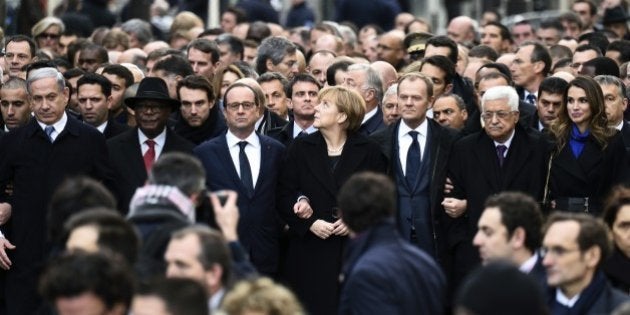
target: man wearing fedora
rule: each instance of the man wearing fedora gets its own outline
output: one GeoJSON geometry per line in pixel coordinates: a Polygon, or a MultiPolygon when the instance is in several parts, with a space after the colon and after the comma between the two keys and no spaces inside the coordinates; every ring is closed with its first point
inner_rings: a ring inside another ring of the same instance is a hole
{"type": "Polygon", "coordinates": [[[609,30],[615,33],[621,39],[630,39],[630,32],[627,23],[629,18],[627,13],[625,9],[620,5],[618,6],[612,7],[605,10],[602,20],[602,24],[605,30],[609,30]]]}
{"type": "Polygon", "coordinates": [[[147,77],[140,82],[136,96],[126,99],[126,105],[135,111],[136,115],[137,127],[121,134],[107,141],[110,160],[114,172],[115,188],[114,192],[118,201],[118,207],[121,212],[127,213],[130,201],[136,189],[144,184],[147,178],[147,174],[153,164],[162,153],[177,151],[192,154],[193,144],[166,127],[170,114],[174,111],[179,109],[180,104],[178,100],[170,98],[166,84],[161,78],[153,77],[147,77]]]}

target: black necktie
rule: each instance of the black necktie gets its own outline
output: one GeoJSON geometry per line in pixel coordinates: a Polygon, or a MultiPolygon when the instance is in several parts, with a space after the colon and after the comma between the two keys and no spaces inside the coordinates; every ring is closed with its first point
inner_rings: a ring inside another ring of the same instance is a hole
{"type": "Polygon", "coordinates": [[[309,135],[308,132],[307,132],[303,130],[304,131],[299,132],[297,136],[299,138],[304,137],[309,135]]]}
{"type": "Polygon", "coordinates": [[[496,147],[496,151],[499,163],[499,166],[502,167],[504,163],[505,157],[505,153],[507,149],[508,148],[504,145],[497,145],[496,147]]]}
{"type": "Polygon", "coordinates": [[[242,141],[238,143],[240,150],[239,154],[240,174],[241,180],[247,191],[249,196],[253,196],[253,191],[254,193],[252,174],[250,165],[247,156],[245,152],[245,148],[248,144],[247,141],[242,141]]]}
{"type": "Polygon", "coordinates": [[[410,131],[409,134],[412,138],[412,143],[408,151],[406,165],[406,178],[408,183],[410,187],[414,187],[419,172],[421,156],[420,145],[418,141],[417,137],[419,133],[416,131],[410,131]]]}
{"type": "Polygon", "coordinates": [[[536,96],[533,94],[528,94],[526,98],[526,102],[527,102],[532,105],[535,106],[536,106],[536,96]]]}

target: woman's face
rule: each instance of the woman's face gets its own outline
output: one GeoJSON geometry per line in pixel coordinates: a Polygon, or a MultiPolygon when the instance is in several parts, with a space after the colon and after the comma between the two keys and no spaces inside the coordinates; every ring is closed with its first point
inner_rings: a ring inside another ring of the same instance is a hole
{"type": "Polygon", "coordinates": [[[45,31],[39,34],[36,39],[37,39],[38,46],[41,50],[41,48],[48,48],[53,51],[56,52],[58,48],[60,36],[61,36],[61,32],[59,26],[55,25],[51,25],[53,26],[48,27],[45,31]]]}
{"type": "Polygon", "coordinates": [[[630,256],[630,205],[624,205],[618,212],[612,227],[613,237],[615,243],[623,253],[630,256]]]}
{"type": "Polygon", "coordinates": [[[223,76],[222,83],[221,81],[221,86],[219,98],[221,98],[222,97],[229,86],[239,79],[238,76],[234,73],[230,71],[226,71],[223,76]]]}
{"type": "Polygon", "coordinates": [[[345,115],[341,113],[335,103],[328,99],[325,98],[318,101],[320,102],[315,106],[315,117],[314,121],[313,126],[319,129],[324,129],[332,127],[338,125],[342,124],[345,120],[345,115]]]}
{"type": "Polygon", "coordinates": [[[577,125],[581,132],[588,128],[590,119],[592,115],[591,106],[587,98],[585,90],[581,88],[575,86],[571,86],[568,91],[567,102],[567,112],[569,117],[571,121],[577,125]]]}

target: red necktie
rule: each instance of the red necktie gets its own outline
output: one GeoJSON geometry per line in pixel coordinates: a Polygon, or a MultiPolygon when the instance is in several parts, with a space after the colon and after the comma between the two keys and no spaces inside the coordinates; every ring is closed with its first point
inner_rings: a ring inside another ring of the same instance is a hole
{"type": "Polygon", "coordinates": [[[149,174],[150,171],[155,159],[155,141],[150,139],[149,139],[144,142],[148,145],[149,148],[143,156],[143,158],[147,174],[149,174]]]}

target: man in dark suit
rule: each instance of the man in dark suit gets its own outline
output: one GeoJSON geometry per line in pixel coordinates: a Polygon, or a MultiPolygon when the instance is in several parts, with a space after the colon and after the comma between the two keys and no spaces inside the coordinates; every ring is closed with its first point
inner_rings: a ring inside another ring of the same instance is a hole
{"type": "Polygon", "coordinates": [[[126,105],[136,112],[137,127],[127,131],[107,141],[109,156],[114,171],[115,187],[114,192],[118,201],[118,208],[123,213],[127,213],[130,201],[136,189],[146,182],[148,171],[162,153],[177,151],[191,154],[194,145],[165,126],[171,113],[179,108],[180,102],[169,97],[169,93],[165,83],[161,78],[149,77],[141,80],[136,96],[126,99],[126,105]]]}
{"type": "Polygon", "coordinates": [[[277,274],[279,226],[276,216],[276,208],[275,199],[278,173],[281,167],[284,146],[275,140],[255,132],[255,124],[260,113],[259,108],[264,106],[264,96],[261,89],[238,81],[228,88],[224,96],[224,113],[228,127],[226,134],[206,142],[195,148],[194,152],[200,158],[206,171],[208,189],[213,191],[226,189],[238,191],[238,207],[241,214],[238,226],[238,234],[253,263],[262,274],[273,275],[277,274]]]}
{"type": "Polygon", "coordinates": [[[539,131],[542,131],[548,128],[553,121],[557,119],[559,113],[563,105],[563,97],[564,93],[568,87],[568,82],[563,79],[556,77],[547,77],[540,83],[538,94],[538,99],[536,102],[536,112],[533,117],[531,127],[539,131]]]}
{"type": "Polygon", "coordinates": [[[177,91],[178,97],[182,105],[178,113],[178,119],[174,127],[176,133],[197,145],[212,138],[216,137],[224,133],[226,129],[224,118],[215,101],[215,96],[214,91],[210,82],[207,78],[201,75],[190,75],[179,81],[177,87],[177,91]]]}
{"type": "Polygon", "coordinates": [[[65,177],[79,175],[87,175],[110,184],[110,171],[107,159],[107,150],[104,137],[94,129],[70,117],[65,112],[70,91],[65,86],[63,75],[53,68],[41,68],[31,72],[27,84],[31,106],[34,116],[27,125],[6,134],[0,144],[0,212],[5,220],[11,216],[11,221],[2,228],[8,237],[0,237],[0,266],[7,271],[5,292],[6,314],[33,314],[42,303],[36,293],[38,275],[48,254],[46,218],[49,200],[53,192],[65,177]],[[7,194],[6,186],[12,182],[12,194],[7,194]]]}
{"type": "Polygon", "coordinates": [[[354,90],[362,96],[366,104],[366,112],[359,132],[367,136],[385,127],[382,110],[379,105],[383,96],[383,89],[382,82],[378,73],[367,64],[354,64],[348,67],[348,72],[343,84],[347,88],[354,90]]]}
{"type": "Polygon", "coordinates": [[[31,117],[30,103],[28,98],[28,94],[25,80],[17,77],[12,77],[5,82],[0,89],[0,111],[2,115],[3,125],[0,132],[8,132],[13,129],[26,125],[30,121],[31,117]]]}
{"type": "Polygon", "coordinates": [[[269,131],[268,135],[284,144],[287,148],[291,144],[294,139],[300,136],[305,136],[309,134],[314,133],[317,129],[313,126],[315,110],[314,109],[317,104],[317,96],[321,87],[316,79],[309,74],[298,74],[287,84],[286,93],[289,97],[288,107],[292,110],[293,115],[288,124],[283,127],[274,129],[269,131]]]}
{"type": "Polygon", "coordinates": [[[109,113],[112,103],[112,98],[111,94],[112,86],[109,80],[103,76],[95,73],[86,73],[77,81],[77,98],[82,119],[87,124],[95,128],[104,135],[107,140],[129,129],[128,126],[118,123],[114,119],[109,117],[109,113]]]}
{"type": "Polygon", "coordinates": [[[343,185],[339,193],[338,199],[343,219],[351,231],[362,236],[351,239],[347,253],[347,259],[342,272],[342,285],[339,314],[443,314],[445,305],[445,292],[446,280],[442,271],[432,258],[424,252],[405,241],[395,229],[393,216],[396,208],[396,196],[394,183],[384,175],[366,172],[354,175],[343,185]],[[373,285],[385,282],[389,285],[373,285]]]}
{"type": "Polygon", "coordinates": [[[543,217],[538,203],[528,195],[518,192],[504,192],[487,198],[478,224],[478,230],[473,240],[473,245],[478,248],[482,263],[486,265],[491,262],[499,260],[509,261],[515,265],[524,273],[532,275],[543,288],[546,282],[546,274],[538,250],[541,245],[543,217]]]}
{"type": "Polygon", "coordinates": [[[603,92],[605,103],[605,110],[609,125],[621,132],[624,144],[627,152],[630,152],[630,123],[624,119],[624,113],[628,105],[628,99],[626,96],[626,88],[623,82],[617,77],[609,75],[601,75],[594,78],[599,84],[603,92]]]}
{"type": "Polygon", "coordinates": [[[454,130],[444,128],[433,120],[426,117],[426,112],[433,99],[432,95],[433,89],[431,80],[427,76],[420,74],[407,74],[399,79],[398,92],[398,107],[401,117],[398,122],[372,135],[372,139],[379,143],[383,152],[389,159],[389,173],[394,179],[397,187],[398,201],[397,225],[402,236],[418,246],[439,261],[444,259],[444,236],[442,222],[443,210],[440,204],[443,198],[443,187],[447,172],[447,165],[451,148],[456,136],[454,130]]]}
{"type": "Polygon", "coordinates": [[[449,163],[449,175],[455,187],[451,197],[445,198],[443,204],[446,214],[454,220],[449,225],[448,233],[451,258],[453,259],[452,284],[456,285],[479,261],[479,254],[472,246],[472,240],[477,231],[477,223],[482,212],[484,203],[487,197],[508,190],[521,191],[533,196],[536,201],[542,199],[548,162],[548,146],[540,133],[530,128],[526,129],[519,124],[518,95],[512,86],[496,86],[487,90],[482,99],[481,116],[484,121],[484,130],[467,136],[459,140],[454,146],[449,163]]]}

